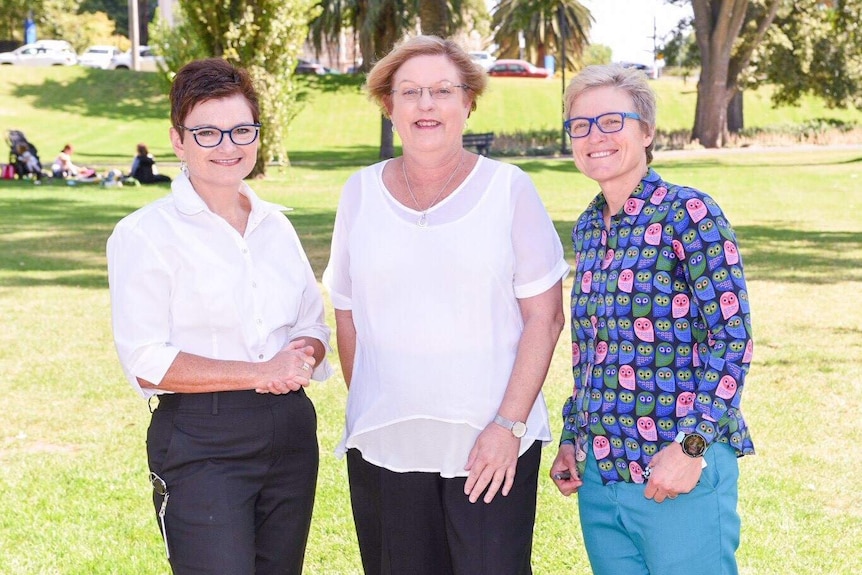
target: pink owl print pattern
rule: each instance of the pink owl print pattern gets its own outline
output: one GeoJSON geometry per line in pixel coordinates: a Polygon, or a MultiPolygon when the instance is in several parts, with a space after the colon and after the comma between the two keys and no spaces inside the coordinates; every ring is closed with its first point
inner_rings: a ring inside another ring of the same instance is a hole
{"type": "Polygon", "coordinates": [[[679,431],[700,433],[709,443],[728,443],[740,457],[755,451],[739,404],[753,351],[750,309],[742,261],[733,229],[715,201],[701,191],[664,182],[651,168],[618,214],[611,218],[610,230],[604,228],[602,213],[606,199],[599,193],[576,223],[572,233],[576,270],[571,297],[574,394],[564,405],[562,441],[574,443],[582,475],[588,446],[592,448],[604,483],[643,482],[642,471],[657,452],[674,439],[679,431]]]}

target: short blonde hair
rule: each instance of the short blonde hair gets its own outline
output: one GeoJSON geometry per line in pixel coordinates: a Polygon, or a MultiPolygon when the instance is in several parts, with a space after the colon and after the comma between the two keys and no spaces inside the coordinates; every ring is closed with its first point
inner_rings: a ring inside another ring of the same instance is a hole
{"type": "Polygon", "coordinates": [[[449,59],[458,70],[463,83],[469,87],[468,94],[472,101],[471,112],[476,110],[476,102],[487,86],[487,74],[479,65],[475,64],[465,50],[451,39],[443,39],[437,36],[419,35],[408,39],[395,46],[389,53],[375,64],[367,77],[365,86],[370,98],[378,104],[386,115],[388,115],[388,106],[391,102],[392,80],[399,68],[411,58],[428,55],[442,55],[449,59]]]}
{"type": "MultiPolygon", "coordinates": [[[[612,87],[625,91],[632,99],[635,111],[640,117],[640,122],[647,127],[648,133],[654,136],[656,125],[656,104],[655,95],[648,83],[647,76],[639,69],[618,64],[594,65],[587,67],[575,76],[565,91],[564,100],[565,119],[569,119],[571,110],[576,99],[586,91],[593,88],[612,87]]],[[[654,139],[645,149],[648,165],[653,158],[654,139]]]]}

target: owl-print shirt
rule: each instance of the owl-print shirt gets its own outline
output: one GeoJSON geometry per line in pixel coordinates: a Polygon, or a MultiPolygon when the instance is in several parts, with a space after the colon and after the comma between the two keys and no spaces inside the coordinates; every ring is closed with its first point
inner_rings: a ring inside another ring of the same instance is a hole
{"type": "Polygon", "coordinates": [[[664,182],[651,168],[606,230],[603,221],[604,196],[599,193],[576,223],[572,233],[576,271],[571,299],[574,394],[564,405],[561,443],[574,443],[581,474],[585,469],[587,447],[591,445],[604,483],[644,481],[642,471],[657,452],[674,440],[679,431],[700,433],[710,445],[716,442],[728,443],[739,456],[755,452],[739,405],[753,350],[749,301],[741,259],[733,229],[714,200],[700,191],[664,182]]]}

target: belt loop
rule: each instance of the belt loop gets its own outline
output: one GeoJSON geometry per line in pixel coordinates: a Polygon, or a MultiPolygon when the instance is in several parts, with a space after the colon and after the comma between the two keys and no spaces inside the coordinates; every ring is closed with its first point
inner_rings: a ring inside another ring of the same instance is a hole
{"type": "Polygon", "coordinates": [[[218,415],[219,411],[218,410],[218,405],[219,393],[217,392],[213,392],[212,395],[212,409],[211,414],[214,415],[218,415]]]}
{"type": "MultiPolygon", "coordinates": [[[[153,398],[158,396],[154,394],[149,397],[147,401],[148,407],[149,410],[151,414],[153,414],[155,410],[152,403],[153,398]]],[[[158,407],[158,403],[156,403],[156,407],[158,407]]]]}

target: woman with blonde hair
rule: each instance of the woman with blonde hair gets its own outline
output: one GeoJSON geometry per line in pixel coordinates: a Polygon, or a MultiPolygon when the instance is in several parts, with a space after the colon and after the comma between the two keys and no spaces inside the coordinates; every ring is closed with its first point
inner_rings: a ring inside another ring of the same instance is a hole
{"type": "Polygon", "coordinates": [[[531,573],[531,551],[541,447],[551,439],[541,388],[563,323],[561,282],[568,272],[559,237],[529,177],[518,168],[467,152],[461,144],[465,124],[487,84],[486,75],[456,43],[428,35],[407,39],[376,64],[366,80],[369,93],[391,119],[402,143],[403,156],[359,170],[345,185],[338,208],[329,265],[323,277],[335,308],[340,361],[349,390],[346,424],[338,452],[347,455],[352,505],[364,570],[367,574],[410,573],[414,575],[521,575],[531,573]]]}

